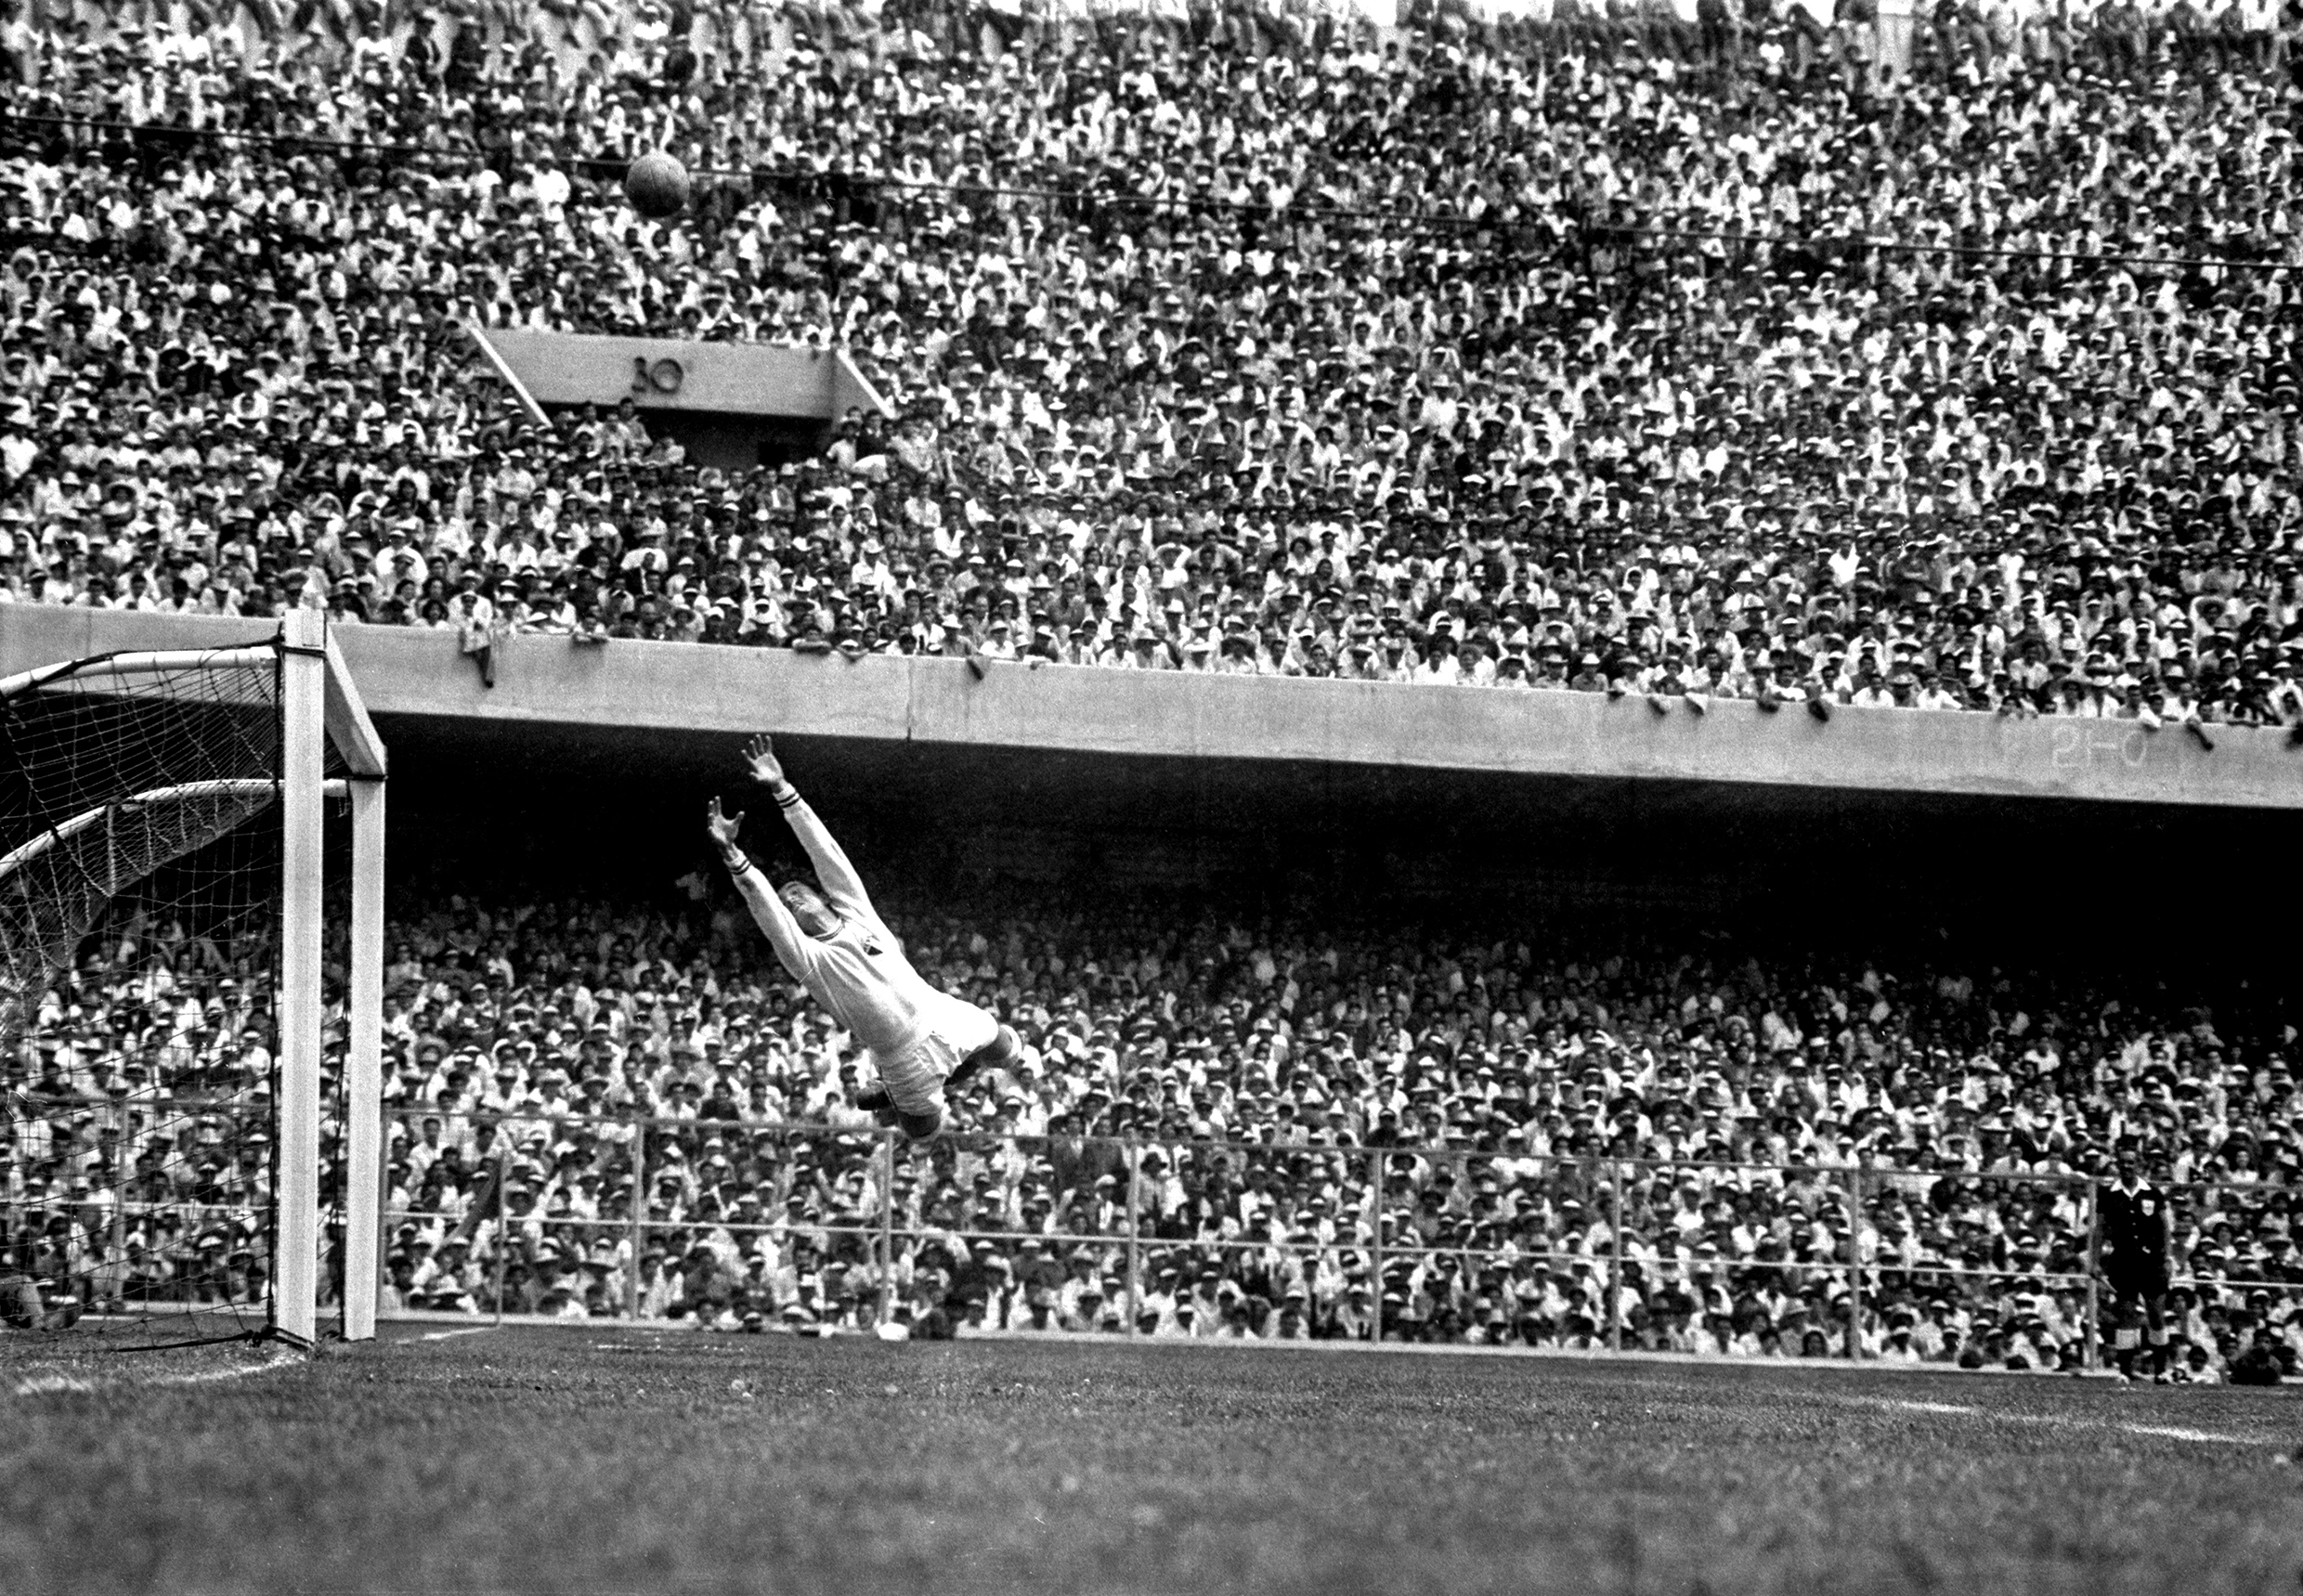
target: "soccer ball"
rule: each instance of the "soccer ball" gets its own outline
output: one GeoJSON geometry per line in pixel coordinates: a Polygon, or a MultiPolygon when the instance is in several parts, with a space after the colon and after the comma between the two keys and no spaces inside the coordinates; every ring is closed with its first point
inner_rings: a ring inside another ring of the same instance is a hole
{"type": "Polygon", "coordinates": [[[663,151],[651,151],[631,162],[624,181],[625,195],[635,212],[645,217],[659,219],[678,214],[686,205],[690,191],[690,179],[683,164],[663,151]]]}

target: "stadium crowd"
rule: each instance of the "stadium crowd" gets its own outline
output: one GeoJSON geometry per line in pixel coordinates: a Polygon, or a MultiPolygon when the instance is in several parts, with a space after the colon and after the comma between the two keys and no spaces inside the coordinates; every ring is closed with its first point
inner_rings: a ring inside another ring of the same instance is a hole
{"type": "MultiPolygon", "coordinates": [[[[1281,1339],[1346,1338],[1592,1348],[1618,1344],[1722,1356],[1836,1356],[1852,1330],[1871,1357],[2044,1370],[2076,1367],[2090,1293],[2088,1177],[2129,1137],[2176,1196],[2176,1327],[2192,1377],[2224,1378],[2262,1330],[2291,1368],[2303,1335],[2303,1261],[2293,1237],[2303,1150],[2288,1000],[2211,1013],[2128,980],[1797,959],[1722,963],[1641,947],[1535,946],[1400,927],[1376,932],[1023,900],[892,915],[922,975],[1016,1026],[1022,1058],[955,1091],[952,1137],[892,1146],[854,1102],[868,1079],[853,1045],[769,962],[734,899],[694,883],[667,903],[430,894],[394,915],[385,1006],[390,1298],[395,1307],[659,1319],[704,1328],[941,1336],[1009,1330],[1281,1339]]],[[[269,1058],[248,1001],[262,958],[213,956],[163,916],[145,921],[114,963],[59,985],[11,1087],[6,1180],[14,1266],[99,1304],[261,1299],[269,1167],[258,1135],[269,1058]]]]}
{"type": "Polygon", "coordinates": [[[513,651],[614,637],[1645,694],[1661,714],[1733,697],[2138,719],[2300,725],[2293,5],[1938,6],[1917,25],[1908,75],[1881,79],[1866,0],[1830,24],[1779,0],[1632,8],[1544,0],[1500,20],[1420,11],[1401,29],[1232,0],[1134,12],[943,4],[394,8],[108,7],[12,4],[1,39],[15,74],[0,185],[0,598],[214,614],[318,603],[362,622],[454,629],[489,673],[513,651]],[[629,405],[527,423],[472,357],[470,319],[492,324],[800,343],[846,351],[894,408],[843,418],[817,459],[735,473],[695,466],[629,405]],[[623,162],[660,144],[704,175],[684,219],[645,224],[617,195],[623,162]]]}

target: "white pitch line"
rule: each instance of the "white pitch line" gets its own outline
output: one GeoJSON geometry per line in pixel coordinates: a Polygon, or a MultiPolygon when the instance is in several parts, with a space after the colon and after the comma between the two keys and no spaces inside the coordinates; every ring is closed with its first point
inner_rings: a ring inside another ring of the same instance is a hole
{"type": "Polygon", "coordinates": [[[2192,1441],[2237,1445],[2254,1445],[2262,1444],[2247,1437],[2179,1427],[2141,1424],[2116,1420],[2094,1420],[2074,1415],[2049,1414],[2002,1414],[1991,1416],[2007,1422],[2079,1429],[2108,1429],[2130,1434],[2192,1441]]]}
{"type": "Polygon", "coordinates": [[[2062,1414],[1988,1413],[1971,1406],[1906,1399],[1863,1396],[1841,1397],[1845,1404],[1916,1413],[1986,1418],[2003,1422],[2081,1429],[2112,1429],[2125,1434],[2192,1442],[2253,1446],[2259,1443],[2247,1437],[2182,1427],[2144,1424],[2062,1414]]]}
{"type": "Polygon", "coordinates": [[[13,1391],[18,1397],[69,1394],[94,1394],[110,1390],[134,1390],[167,1386],[190,1386],[227,1382],[271,1372],[304,1362],[302,1356],[291,1354],[276,1356],[259,1365],[176,1374],[160,1374],[117,1381],[93,1381],[63,1373],[34,1376],[20,1381],[13,1391]]]}
{"type": "Polygon", "coordinates": [[[432,1342],[489,1331],[496,1328],[491,1324],[424,1333],[409,1338],[415,1342],[432,1342]]]}
{"type": "Polygon", "coordinates": [[[2179,1427],[2129,1424],[2120,1424],[2119,1428],[2135,1434],[2170,1438],[2187,1441],[2245,1445],[2258,1444],[2244,1437],[2179,1427]]]}
{"type": "Polygon", "coordinates": [[[277,1371],[284,1368],[299,1365],[305,1360],[298,1354],[283,1354],[262,1364],[239,1368],[170,1375],[160,1375],[135,1382],[137,1386],[169,1385],[174,1386],[195,1385],[226,1382],[277,1371]]]}

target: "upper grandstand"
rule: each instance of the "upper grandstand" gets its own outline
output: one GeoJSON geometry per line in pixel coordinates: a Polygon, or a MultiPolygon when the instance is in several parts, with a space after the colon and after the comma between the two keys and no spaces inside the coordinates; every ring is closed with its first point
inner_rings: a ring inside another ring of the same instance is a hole
{"type": "Polygon", "coordinates": [[[1909,78],[1876,84],[1867,29],[1757,4],[1725,24],[1558,13],[1493,23],[1424,14],[1401,28],[1253,9],[1025,19],[942,6],[479,14],[336,32],[326,11],[271,31],[254,9],[183,30],[19,19],[5,187],[5,569],[17,599],[253,615],[311,602],[373,622],[1449,681],[1522,681],[1683,693],[2265,723],[2298,721],[2291,23],[2254,15],[1945,13],[1917,30],[1909,78]],[[465,323],[840,345],[901,412],[892,429],[858,418],[818,461],[734,475],[696,468],[613,416],[528,425],[470,360],[465,323]],[[643,225],[619,201],[623,162],[661,143],[700,175],[686,218],[643,225]]]}

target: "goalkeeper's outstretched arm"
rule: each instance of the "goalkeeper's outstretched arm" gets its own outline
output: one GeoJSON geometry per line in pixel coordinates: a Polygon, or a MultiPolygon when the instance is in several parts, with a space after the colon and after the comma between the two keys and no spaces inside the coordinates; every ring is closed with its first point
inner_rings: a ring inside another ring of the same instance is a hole
{"type": "Polygon", "coordinates": [[[813,940],[801,930],[788,909],[772,889],[765,876],[737,847],[736,838],[744,820],[744,813],[723,814],[716,795],[709,804],[707,826],[735,885],[788,974],[807,984],[819,955],[813,940]]]}
{"type": "Polygon", "coordinates": [[[768,734],[757,735],[746,750],[746,759],[753,779],[766,788],[808,856],[828,898],[848,902],[874,919],[878,918],[860,877],[847,855],[784,773],[768,734]]]}

